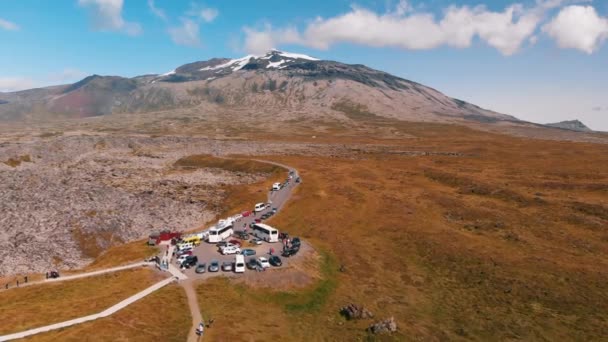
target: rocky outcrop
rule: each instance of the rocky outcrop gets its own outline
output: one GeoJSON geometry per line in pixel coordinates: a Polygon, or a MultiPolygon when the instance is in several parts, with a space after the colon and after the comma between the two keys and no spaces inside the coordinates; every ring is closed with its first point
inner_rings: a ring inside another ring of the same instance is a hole
{"type": "Polygon", "coordinates": [[[373,314],[368,310],[362,306],[352,303],[349,304],[344,307],[340,309],[340,313],[349,320],[373,318],[373,314]]]}
{"type": "Polygon", "coordinates": [[[578,120],[572,120],[568,121],[563,121],[556,123],[554,123],[546,124],[546,126],[568,130],[582,132],[592,132],[592,130],[580,121],[578,120]]]}
{"type": "Polygon", "coordinates": [[[394,317],[390,317],[390,318],[380,321],[369,326],[368,331],[369,331],[374,334],[389,333],[396,332],[397,330],[397,325],[394,319],[394,317]]]}

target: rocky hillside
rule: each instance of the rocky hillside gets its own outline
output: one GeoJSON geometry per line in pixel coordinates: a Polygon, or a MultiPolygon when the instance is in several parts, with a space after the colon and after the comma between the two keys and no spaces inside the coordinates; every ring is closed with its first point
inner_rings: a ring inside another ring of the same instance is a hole
{"type": "Polygon", "coordinates": [[[74,84],[5,94],[0,94],[0,120],[14,120],[45,117],[87,117],[118,113],[132,113],[149,112],[172,109],[200,107],[202,116],[211,109],[226,107],[282,113],[278,120],[302,119],[302,117],[329,117],[341,119],[354,119],[362,111],[373,115],[408,120],[445,122],[466,120],[487,123],[502,121],[517,121],[513,117],[485,110],[476,106],[447,96],[429,87],[360,65],[352,65],[331,61],[321,60],[305,55],[272,50],[263,56],[248,56],[237,59],[218,58],[184,65],[163,75],[148,75],[131,78],[92,75],[74,84]]]}
{"type": "Polygon", "coordinates": [[[556,123],[554,123],[546,124],[546,126],[557,128],[574,131],[583,132],[592,132],[592,130],[580,121],[578,120],[571,120],[569,121],[563,121],[556,123]]]}

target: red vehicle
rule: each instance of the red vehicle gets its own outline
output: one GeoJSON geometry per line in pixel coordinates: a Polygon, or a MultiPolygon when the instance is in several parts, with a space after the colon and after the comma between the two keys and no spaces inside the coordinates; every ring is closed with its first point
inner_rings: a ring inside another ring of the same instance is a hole
{"type": "Polygon", "coordinates": [[[151,245],[157,245],[164,241],[166,241],[177,240],[181,238],[181,232],[162,231],[161,232],[157,234],[153,234],[149,236],[148,244],[151,245]]]}
{"type": "Polygon", "coordinates": [[[240,247],[242,243],[241,242],[241,241],[234,239],[227,241],[231,244],[236,245],[240,247]]]}
{"type": "Polygon", "coordinates": [[[243,217],[247,217],[251,215],[253,213],[250,211],[244,211],[242,214],[243,217]]]}
{"type": "Polygon", "coordinates": [[[254,219],[255,223],[261,223],[261,219],[255,219],[255,221],[254,219]]]}

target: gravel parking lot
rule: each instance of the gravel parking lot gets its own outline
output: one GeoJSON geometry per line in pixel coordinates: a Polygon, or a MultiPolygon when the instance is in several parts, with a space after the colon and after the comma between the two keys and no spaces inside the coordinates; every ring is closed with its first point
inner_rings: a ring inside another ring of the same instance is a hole
{"type": "MultiPolygon", "coordinates": [[[[215,244],[203,242],[193,250],[193,255],[197,255],[199,264],[205,263],[207,267],[205,273],[197,274],[194,266],[188,269],[182,270],[189,278],[198,279],[204,279],[215,276],[241,276],[242,274],[231,272],[225,272],[221,270],[218,272],[209,272],[208,267],[212,260],[217,260],[221,266],[224,261],[235,262],[235,255],[222,255],[215,244]]],[[[259,219],[264,214],[269,212],[274,208],[278,209],[276,215],[280,213],[281,209],[288,198],[292,190],[298,185],[295,181],[299,176],[295,170],[289,170],[293,172],[290,180],[278,191],[269,191],[268,196],[268,203],[272,203],[270,207],[261,211],[242,218],[233,223],[234,231],[241,231],[247,228],[247,232],[251,233],[249,226],[255,219],[259,219]]],[[[262,242],[262,245],[255,245],[249,242],[253,237],[251,234],[248,240],[241,240],[235,237],[231,237],[226,240],[238,240],[241,244],[241,250],[246,249],[251,249],[255,250],[256,254],[252,256],[245,256],[245,262],[252,258],[263,256],[269,259],[270,255],[270,249],[274,248],[274,255],[278,255],[281,258],[282,266],[278,267],[271,266],[267,271],[277,268],[284,268],[289,266],[289,264],[299,257],[300,253],[289,257],[282,257],[283,245],[281,241],[274,243],[262,242]]],[[[273,227],[282,232],[289,231],[288,227],[273,227]]],[[[246,272],[258,272],[255,270],[246,269],[246,272]]],[[[174,257],[171,262],[176,263],[176,258],[174,257]]],[[[304,240],[301,245],[305,245],[304,240]]]]}

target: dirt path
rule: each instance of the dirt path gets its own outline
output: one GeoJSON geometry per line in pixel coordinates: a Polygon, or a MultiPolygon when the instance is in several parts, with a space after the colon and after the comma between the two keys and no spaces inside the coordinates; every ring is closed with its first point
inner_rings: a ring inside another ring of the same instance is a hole
{"type": "Polygon", "coordinates": [[[193,280],[190,279],[180,282],[180,284],[184,289],[186,293],[191,314],[192,318],[192,327],[188,335],[188,342],[194,342],[199,341],[202,337],[197,336],[195,332],[198,326],[203,320],[200,310],[195,289],[194,288],[193,280]]]}

